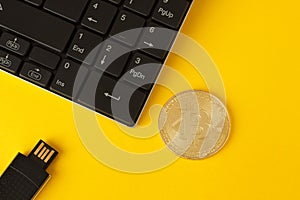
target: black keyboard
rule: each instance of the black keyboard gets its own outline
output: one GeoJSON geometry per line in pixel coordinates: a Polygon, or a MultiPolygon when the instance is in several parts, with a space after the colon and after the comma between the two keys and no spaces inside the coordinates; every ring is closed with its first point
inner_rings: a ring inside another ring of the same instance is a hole
{"type": "Polygon", "coordinates": [[[135,126],[142,111],[176,36],[176,32],[180,29],[193,0],[0,0],[0,69],[26,80],[36,85],[96,111],[129,126],[135,126]]]}

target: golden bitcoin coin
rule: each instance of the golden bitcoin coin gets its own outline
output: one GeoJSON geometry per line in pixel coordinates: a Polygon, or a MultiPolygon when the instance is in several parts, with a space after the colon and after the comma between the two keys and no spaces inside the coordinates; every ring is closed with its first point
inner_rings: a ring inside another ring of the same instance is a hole
{"type": "Polygon", "coordinates": [[[172,152],[184,158],[197,160],[206,158],[211,156],[218,152],[225,144],[229,136],[230,130],[230,119],[225,105],[216,97],[209,93],[201,91],[185,91],[171,98],[164,106],[160,113],[158,125],[162,139],[172,152]]]}

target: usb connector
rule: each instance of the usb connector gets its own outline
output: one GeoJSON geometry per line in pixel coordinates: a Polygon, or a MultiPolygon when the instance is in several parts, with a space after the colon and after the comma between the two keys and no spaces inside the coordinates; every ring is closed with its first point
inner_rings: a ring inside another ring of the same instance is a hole
{"type": "Polygon", "coordinates": [[[41,166],[42,168],[46,170],[58,153],[51,147],[47,144],[41,140],[39,142],[34,148],[28,156],[29,159],[33,161],[37,164],[41,166]]]}
{"type": "Polygon", "coordinates": [[[41,140],[34,148],[31,152],[27,157],[20,153],[19,152],[15,158],[3,174],[0,179],[0,200],[32,200],[51,176],[45,171],[59,153],[43,141],[41,140]]]}

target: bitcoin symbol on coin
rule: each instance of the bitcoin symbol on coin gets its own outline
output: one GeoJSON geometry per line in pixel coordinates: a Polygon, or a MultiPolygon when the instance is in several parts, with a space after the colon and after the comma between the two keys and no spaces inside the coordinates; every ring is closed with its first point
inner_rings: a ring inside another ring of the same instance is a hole
{"type": "Polygon", "coordinates": [[[161,136],[165,143],[173,152],[182,157],[189,159],[202,159],[213,155],[219,151],[225,144],[229,135],[230,129],[230,120],[226,108],[222,102],[214,96],[208,93],[201,91],[188,91],[179,94],[170,99],[164,106],[160,114],[159,121],[159,127],[161,136]]]}

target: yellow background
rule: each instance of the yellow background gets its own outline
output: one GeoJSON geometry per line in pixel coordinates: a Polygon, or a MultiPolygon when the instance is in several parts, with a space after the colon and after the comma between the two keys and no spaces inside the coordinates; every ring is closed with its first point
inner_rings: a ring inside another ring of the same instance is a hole
{"type": "MultiPolygon", "coordinates": [[[[299,93],[300,79],[299,49],[300,45],[300,28],[299,1],[295,0],[278,1],[266,0],[243,1],[239,0],[196,0],[182,31],[196,40],[206,48],[216,63],[222,76],[226,89],[227,103],[232,119],[232,130],[230,139],[226,147],[214,157],[200,161],[191,161],[180,159],[169,167],[152,173],[136,175],[124,173],[108,168],[94,159],[86,150],[80,142],[73,119],[72,104],[4,73],[0,72],[0,173],[2,173],[18,151],[27,154],[41,137],[61,152],[49,170],[52,178],[37,199],[45,200],[58,199],[172,199],[235,200],[300,199],[299,187],[300,183],[299,141],[300,137],[299,121],[300,117],[300,97],[299,93]]],[[[116,136],[110,136],[113,142],[122,147],[134,151],[143,151],[162,145],[158,135],[148,140],[137,140],[119,133],[117,128],[113,128],[109,131],[116,136]]],[[[205,89],[204,85],[188,72],[188,64],[172,55],[168,63],[191,79],[194,89],[205,89]]],[[[157,86],[149,103],[157,102],[163,104],[169,96],[157,86]]],[[[148,117],[144,114],[140,123],[146,123],[148,117]]],[[[108,125],[113,122],[100,118],[108,125]]]]}

